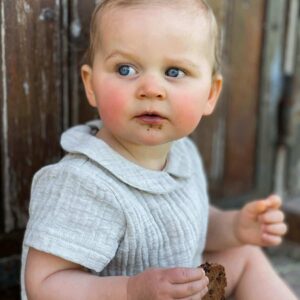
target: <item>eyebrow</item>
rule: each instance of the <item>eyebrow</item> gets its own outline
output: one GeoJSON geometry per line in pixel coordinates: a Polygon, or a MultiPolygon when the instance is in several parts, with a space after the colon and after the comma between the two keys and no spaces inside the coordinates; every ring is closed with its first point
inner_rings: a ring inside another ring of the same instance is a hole
{"type": "Polygon", "coordinates": [[[195,63],[188,59],[182,58],[171,58],[173,59],[168,59],[168,60],[170,63],[171,64],[186,66],[187,66],[191,67],[195,69],[199,69],[199,66],[195,63]]]}
{"type": "Polygon", "coordinates": [[[108,55],[105,59],[105,61],[106,61],[112,58],[120,56],[128,58],[132,60],[135,58],[132,54],[126,51],[121,50],[118,50],[114,51],[108,55]]]}

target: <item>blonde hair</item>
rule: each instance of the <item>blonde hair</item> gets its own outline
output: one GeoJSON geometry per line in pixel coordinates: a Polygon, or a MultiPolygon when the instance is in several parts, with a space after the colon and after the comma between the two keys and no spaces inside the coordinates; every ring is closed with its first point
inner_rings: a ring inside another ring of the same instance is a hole
{"type": "Polygon", "coordinates": [[[205,0],[172,0],[170,3],[170,0],[100,0],[96,6],[92,14],[90,25],[90,40],[88,49],[85,55],[84,62],[92,66],[95,54],[99,40],[98,27],[98,15],[102,13],[105,9],[114,8],[119,8],[132,7],[140,5],[159,4],[166,4],[169,6],[173,4],[185,4],[189,1],[197,5],[201,10],[205,12],[210,23],[211,29],[211,33],[214,44],[214,60],[213,75],[220,72],[221,58],[220,60],[221,49],[221,45],[219,35],[219,30],[217,21],[212,9],[205,0]]]}

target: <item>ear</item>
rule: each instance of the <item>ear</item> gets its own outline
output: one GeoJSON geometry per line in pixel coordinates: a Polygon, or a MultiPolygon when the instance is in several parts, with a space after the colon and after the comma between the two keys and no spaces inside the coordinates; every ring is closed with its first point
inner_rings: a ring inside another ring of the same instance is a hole
{"type": "Polygon", "coordinates": [[[222,89],[223,81],[223,77],[219,74],[217,74],[213,76],[213,78],[210,93],[207,101],[206,106],[204,113],[205,116],[212,114],[216,105],[222,89]]]}
{"type": "Polygon", "coordinates": [[[92,77],[93,73],[92,68],[88,65],[86,64],[81,67],[81,77],[84,85],[86,96],[90,105],[94,107],[96,107],[97,106],[96,99],[93,88],[92,81],[92,77]]]}

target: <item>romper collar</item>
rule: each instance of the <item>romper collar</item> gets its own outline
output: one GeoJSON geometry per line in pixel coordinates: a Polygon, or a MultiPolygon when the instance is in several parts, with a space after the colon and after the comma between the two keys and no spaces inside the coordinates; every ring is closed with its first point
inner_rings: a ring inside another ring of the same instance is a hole
{"type": "Polygon", "coordinates": [[[61,145],[64,150],[69,153],[73,153],[82,154],[100,165],[107,170],[124,183],[133,187],[150,193],[159,194],[168,193],[181,187],[192,175],[192,164],[189,151],[188,146],[184,138],[174,142],[170,150],[165,168],[161,171],[150,170],[142,167],[126,159],[114,150],[103,141],[95,136],[96,132],[101,128],[102,124],[100,120],[95,120],[83,125],[78,125],[69,129],[62,134],[61,141],[61,145]]]}

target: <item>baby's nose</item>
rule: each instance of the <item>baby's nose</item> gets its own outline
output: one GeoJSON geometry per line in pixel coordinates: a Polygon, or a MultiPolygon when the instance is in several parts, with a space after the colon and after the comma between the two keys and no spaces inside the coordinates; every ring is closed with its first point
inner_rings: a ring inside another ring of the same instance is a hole
{"type": "Polygon", "coordinates": [[[144,78],[140,84],[139,85],[137,91],[137,98],[140,99],[155,99],[162,100],[166,98],[166,91],[161,80],[151,77],[147,77],[149,78],[144,78]]]}

